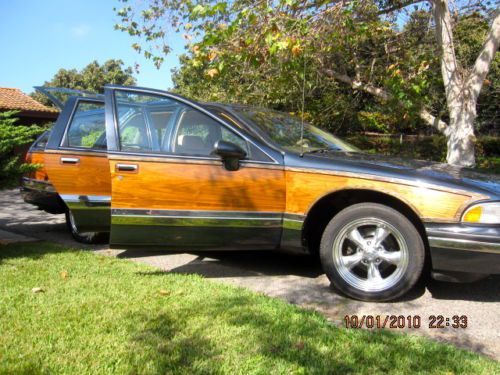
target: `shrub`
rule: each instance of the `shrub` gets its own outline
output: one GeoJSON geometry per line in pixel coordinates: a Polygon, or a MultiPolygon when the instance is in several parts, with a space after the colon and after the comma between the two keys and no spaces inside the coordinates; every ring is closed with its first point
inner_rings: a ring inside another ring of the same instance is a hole
{"type": "MultiPolygon", "coordinates": [[[[400,137],[385,135],[372,136],[362,135],[347,137],[347,140],[361,149],[370,152],[416,159],[430,160],[442,162],[446,162],[446,140],[444,136],[440,135],[419,137],[417,136],[403,136],[402,143],[400,137]]],[[[476,141],[476,150],[477,166],[482,169],[488,169],[498,173],[500,169],[500,138],[491,136],[479,136],[476,141]]]]}
{"type": "Polygon", "coordinates": [[[15,155],[15,148],[32,142],[37,135],[44,131],[42,127],[35,125],[30,126],[16,125],[18,119],[14,117],[16,111],[0,112],[0,187],[6,187],[14,185],[17,181],[21,174],[35,170],[40,166],[27,164],[19,162],[19,155],[15,155]]]}

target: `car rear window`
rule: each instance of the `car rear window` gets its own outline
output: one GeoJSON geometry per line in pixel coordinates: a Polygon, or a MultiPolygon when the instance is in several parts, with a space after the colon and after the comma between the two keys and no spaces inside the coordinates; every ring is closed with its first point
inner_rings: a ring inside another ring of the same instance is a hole
{"type": "Polygon", "coordinates": [[[104,113],[104,103],[98,102],[79,101],[70,123],[69,127],[63,141],[63,146],[67,147],[76,148],[94,149],[101,150],[106,150],[105,118],[104,113]]]}

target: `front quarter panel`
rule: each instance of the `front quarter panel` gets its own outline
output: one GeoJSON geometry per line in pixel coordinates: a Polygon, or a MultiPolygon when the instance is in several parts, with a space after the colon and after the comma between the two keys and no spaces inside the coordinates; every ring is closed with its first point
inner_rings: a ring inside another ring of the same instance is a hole
{"type": "Polygon", "coordinates": [[[390,179],[372,175],[340,171],[330,171],[287,167],[286,171],[287,193],[286,205],[287,213],[306,215],[316,202],[328,195],[344,190],[368,190],[386,194],[398,199],[412,208],[423,222],[458,222],[463,209],[472,202],[487,197],[464,191],[456,191],[442,190],[437,186],[432,186],[414,181],[390,179]]]}

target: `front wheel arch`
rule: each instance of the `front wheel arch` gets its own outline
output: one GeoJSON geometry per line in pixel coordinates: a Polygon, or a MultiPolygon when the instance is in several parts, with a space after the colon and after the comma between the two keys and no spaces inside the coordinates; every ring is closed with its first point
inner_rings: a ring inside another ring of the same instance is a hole
{"type": "MultiPolygon", "coordinates": [[[[332,218],[344,209],[355,204],[362,203],[376,203],[384,205],[394,209],[403,214],[416,228],[421,236],[424,243],[426,254],[426,261],[430,262],[430,258],[429,247],[425,228],[416,210],[408,204],[400,199],[392,195],[374,190],[364,189],[343,189],[326,194],[315,202],[307,212],[302,231],[302,241],[310,254],[318,254],[321,237],[326,227],[332,218]]],[[[426,268],[431,266],[429,262],[426,268]]]]}

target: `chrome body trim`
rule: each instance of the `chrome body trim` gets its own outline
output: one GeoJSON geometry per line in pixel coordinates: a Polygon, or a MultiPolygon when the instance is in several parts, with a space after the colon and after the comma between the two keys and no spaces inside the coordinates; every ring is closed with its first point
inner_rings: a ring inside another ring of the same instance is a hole
{"type": "Polygon", "coordinates": [[[78,232],[110,232],[110,218],[111,196],[84,195],[64,194],[61,197],[66,205],[69,209],[71,215],[73,215],[73,225],[78,228],[78,232]]]}
{"type": "Polygon", "coordinates": [[[282,233],[280,244],[280,248],[285,250],[291,252],[302,254],[307,253],[308,249],[304,240],[302,233],[303,228],[306,217],[305,215],[295,214],[289,213],[285,213],[283,218],[282,233]]]}
{"type": "Polygon", "coordinates": [[[114,225],[126,225],[149,226],[183,227],[221,227],[244,228],[260,228],[264,229],[281,228],[281,221],[276,219],[262,218],[261,219],[220,217],[218,218],[196,217],[152,216],[146,216],[112,215],[111,223],[114,225]]]}
{"type": "Polygon", "coordinates": [[[428,237],[429,245],[432,248],[441,248],[453,250],[487,253],[500,254],[500,243],[488,242],[484,242],[475,240],[457,239],[450,238],[432,237],[428,237]]]}
{"type": "Polygon", "coordinates": [[[500,274],[500,225],[469,225],[461,223],[459,224],[439,224],[425,223],[425,227],[428,238],[433,270],[485,274],[500,274]]]}
{"type": "Polygon", "coordinates": [[[115,96],[115,91],[123,91],[127,92],[147,94],[165,97],[182,103],[201,112],[237,134],[265,154],[273,162],[263,162],[278,165],[281,163],[277,160],[264,149],[263,149],[259,143],[252,139],[238,128],[230,124],[225,120],[214,114],[202,106],[192,101],[178,95],[173,94],[166,91],[152,89],[140,87],[113,85],[105,85],[105,99],[106,117],[106,131],[113,129],[114,138],[110,144],[110,137],[108,137],[108,148],[114,151],[118,150],[118,142],[117,142],[119,134],[117,127],[118,127],[118,121],[115,96]],[[112,110],[112,116],[109,112],[109,109],[112,110]],[[108,125],[108,121],[113,123],[108,125]]]}
{"type": "Polygon", "coordinates": [[[105,150],[101,151],[90,149],[73,148],[61,147],[61,148],[54,150],[56,149],[46,149],[43,153],[52,154],[77,155],[84,156],[86,156],[107,157],[107,153],[105,150]]]}
{"type": "Polygon", "coordinates": [[[160,217],[179,218],[220,219],[237,219],[244,220],[248,219],[265,220],[276,220],[281,221],[283,216],[281,213],[273,212],[238,211],[228,211],[190,210],[174,210],[152,209],[134,209],[112,208],[112,216],[124,216],[147,217],[160,217]]]}
{"type": "Polygon", "coordinates": [[[61,156],[60,161],[63,164],[67,164],[74,165],[79,164],[80,160],[79,158],[66,157],[62,157],[61,156]]]}
{"type": "Polygon", "coordinates": [[[283,219],[283,228],[285,229],[302,231],[303,226],[306,216],[304,215],[285,213],[283,219]]]}
{"type": "Polygon", "coordinates": [[[109,209],[111,205],[111,196],[79,195],[63,194],[61,197],[70,209],[94,209],[98,208],[109,209]]]}
{"type": "MultiPolygon", "coordinates": [[[[110,159],[125,160],[132,160],[153,161],[168,161],[179,160],[188,162],[189,160],[193,160],[208,161],[217,162],[217,164],[222,164],[222,159],[219,157],[201,156],[181,155],[169,153],[157,153],[153,152],[149,153],[143,153],[120,151],[111,151],[106,154],[110,155],[110,159]]],[[[268,165],[277,166],[277,164],[272,162],[261,161],[253,160],[241,160],[240,163],[243,164],[253,164],[268,165]]]]}
{"type": "MultiPolygon", "coordinates": [[[[153,153],[149,154],[118,152],[109,152],[107,157],[111,160],[129,161],[158,162],[182,164],[192,164],[213,165],[222,166],[223,162],[220,158],[188,156],[183,155],[163,154],[159,154],[153,153]]],[[[276,163],[249,160],[242,160],[240,163],[241,167],[254,168],[269,169],[284,170],[284,166],[275,164],[276,163]]]]}
{"type": "Polygon", "coordinates": [[[282,224],[282,216],[280,213],[268,212],[225,211],[193,211],[171,210],[145,209],[112,209],[112,224],[121,225],[171,226],[202,227],[246,227],[279,228],[282,224]]]}
{"type": "Polygon", "coordinates": [[[48,192],[55,193],[56,191],[53,185],[48,181],[35,179],[26,177],[22,177],[22,186],[26,188],[48,192]]]}
{"type": "Polygon", "coordinates": [[[65,195],[61,195],[61,198],[65,201],[73,202],[78,201],[82,201],[101,202],[111,202],[111,197],[109,196],[105,196],[85,195],[71,195],[67,194],[65,195]]]}
{"type": "Polygon", "coordinates": [[[121,172],[125,171],[126,172],[137,172],[138,170],[138,165],[132,164],[127,164],[117,163],[115,166],[116,171],[120,171],[121,172]]]}

